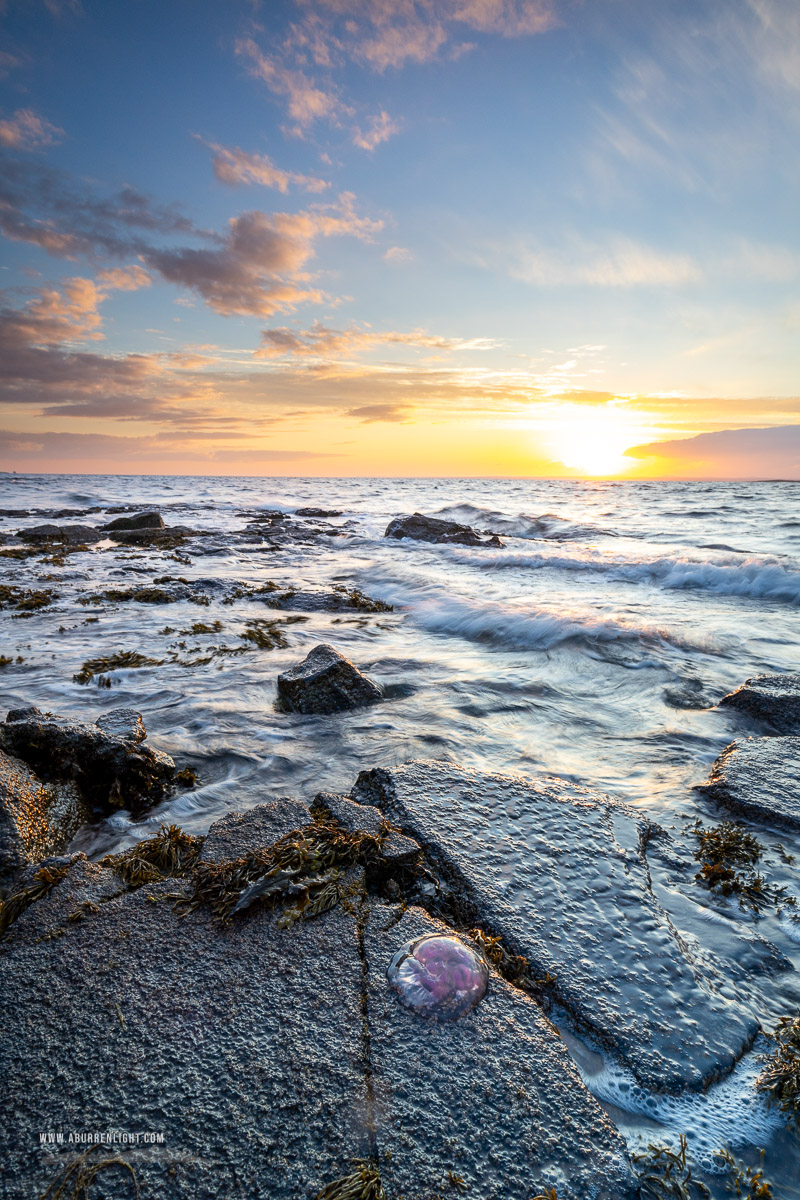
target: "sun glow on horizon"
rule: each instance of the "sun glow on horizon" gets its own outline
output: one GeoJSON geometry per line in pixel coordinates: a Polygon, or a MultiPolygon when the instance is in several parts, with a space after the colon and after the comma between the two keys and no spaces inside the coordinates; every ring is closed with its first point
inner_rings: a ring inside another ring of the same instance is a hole
{"type": "Polygon", "coordinates": [[[547,421],[542,428],[545,444],[553,458],[568,468],[590,476],[602,476],[622,474],[634,468],[637,460],[626,457],[624,452],[632,446],[650,439],[652,431],[639,415],[626,411],[617,401],[596,407],[577,405],[561,405],[551,420],[547,421]]]}

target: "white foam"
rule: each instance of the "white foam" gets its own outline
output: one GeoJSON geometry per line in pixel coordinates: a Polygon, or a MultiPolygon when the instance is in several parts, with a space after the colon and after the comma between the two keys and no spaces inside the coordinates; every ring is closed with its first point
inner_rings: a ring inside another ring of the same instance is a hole
{"type": "Polygon", "coordinates": [[[754,1084],[763,1067],[762,1056],[768,1047],[765,1038],[759,1037],[754,1050],[741,1061],[730,1076],[702,1093],[685,1093],[677,1096],[652,1093],[641,1087],[625,1068],[604,1058],[604,1069],[594,1074],[577,1064],[586,1085],[597,1099],[611,1103],[631,1115],[648,1117],[664,1127],[655,1137],[652,1129],[630,1135],[636,1144],[631,1148],[639,1149],[643,1143],[658,1141],[677,1146],[680,1134],[688,1134],[692,1156],[704,1170],[714,1171],[713,1153],[725,1145],[734,1149],[749,1145],[764,1147],[785,1120],[777,1109],[768,1107],[765,1098],[755,1090],[754,1084]]]}

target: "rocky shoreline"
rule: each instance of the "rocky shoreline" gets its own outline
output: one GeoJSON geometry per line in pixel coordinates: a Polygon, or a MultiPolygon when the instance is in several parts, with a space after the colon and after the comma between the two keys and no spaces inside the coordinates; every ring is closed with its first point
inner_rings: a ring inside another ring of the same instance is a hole
{"type": "MultiPolygon", "coordinates": [[[[320,791],[312,798],[278,797],[215,821],[202,838],[170,826],[120,853],[94,859],[68,850],[76,833],[114,811],[138,816],[194,781],[183,761],[148,745],[144,717],[131,708],[105,710],[77,722],[29,707],[11,710],[0,727],[0,967],[4,1070],[15,1126],[4,1129],[3,1181],[10,1198],[39,1195],[80,1160],[81,1148],[39,1143],[40,1131],[123,1129],[164,1135],[166,1143],[98,1155],[116,1196],[133,1195],[131,1167],[142,1197],[266,1196],[334,1200],[424,1200],[462,1193],[491,1200],[626,1200],[674,1194],[647,1190],[646,1179],[669,1161],[633,1159],[608,1106],[595,1099],[569,1048],[568,1030],[629,1073],[636,1085],[654,1097],[701,1096],[732,1074],[768,1029],[751,980],[789,977],[793,964],[750,926],[702,943],[687,935],[677,914],[686,897],[700,895],[756,913],[768,905],[795,920],[795,900],[761,874],[757,828],[798,830],[799,676],[753,678],[719,702],[752,720],[754,737],[738,738],[723,751],[697,794],[719,809],[720,826],[693,828],[690,846],[622,802],[571,781],[481,773],[445,761],[419,760],[361,771],[348,794],[320,791]],[[483,958],[490,974],[486,995],[462,1018],[438,1021],[401,1004],[386,976],[398,948],[432,934],[456,938],[483,958]]],[[[387,613],[392,606],[334,582],[327,592],[160,577],[141,587],[86,589],[85,605],[234,602],[243,595],[286,612],[387,613]]],[[[324,641],[278,676],[275,717],[317,718],[392,703],[392,693],[324,641]]],[[[159,513],[133,514],[96,526],[40,526],[5,544],[11,551],[40,543],[59,553],[106,535],[174,549],[196,535],[212,554],[215,535],[165,525],[159,513]]],[[[493,533],[416,515],[391,522],[385,537],[479,546],[500,544],[493,533]]],[[[283,513],[254,517],[249,535],[277,550],[298,534],[283,513]]],[[[253,644],[284,636],[273,621],[249,626],[253,644]]],[[[2,600],[24,617],[26,594],[6,587],[2,600]]],[[[309,507],[302,521],[323,521],[341,514],[309,507]]],[[[98,659],[88,678],[115,670],[98,659]]]]}

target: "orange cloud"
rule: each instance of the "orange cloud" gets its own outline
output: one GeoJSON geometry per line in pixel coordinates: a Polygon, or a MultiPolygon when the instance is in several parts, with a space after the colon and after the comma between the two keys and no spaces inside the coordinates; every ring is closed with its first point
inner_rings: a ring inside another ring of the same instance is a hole
{"type": "Polygon", "coordinates": [[[64,131],[37,114],[31,109],[19,109],[9,118],[0,120],[0,146],[8,149],[21,150],[36,150],[53,144],[63,137],[64,131]]]}
{"type": "Polygon", "coordinates": [[[228,148],[215,143],[205,143],[213,153],[212,168],[215,176],[219,181],[233,186],[237,185],[256,184],[277,190],[284,194],[288,193],[290,185],[295,185],[309,192],[322,192],[329,186],[328,182],[319,178],[282,170],[274,165],[267,155],[248,153],[238,147],[228,148]]]}

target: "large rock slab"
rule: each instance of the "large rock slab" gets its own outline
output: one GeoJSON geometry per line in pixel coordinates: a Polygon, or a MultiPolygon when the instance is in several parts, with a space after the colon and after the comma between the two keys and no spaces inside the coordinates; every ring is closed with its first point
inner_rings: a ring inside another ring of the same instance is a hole
{"type": "Polygon", "coordinates": [[[0,751],[0,887],[8,886],[17,872],[28,864],[59,853],[64,849],[83,823],[89,819],[89,810],[78,789],[73,783],[44,783],[21,761],[0,751]]]}
{"type": "Polygon", "coordinates": [[[30,543],[64,543],[75,545],[98,542],[103,539],[103,533],[95,527],[82,525],[57,525],[49,523],[19,530],[17,535],[22,541],[30,543]]]}
{"type": "Polygon", "coordinates": [[[736,708],[770,725],[780,734],[800,734],[800,675],[785,674],[781,675],[766,675],[749,678],[737,689],[723,697],[719,704],[736,708]]]}
{"type": "Polygon", "coordinates": [[[282,711],[309,714],[325,714],[373,704],[382,700],[382,693],[376,684],[364,675],[346,658],[330,645],[321,644],[313,648],[304,660],[279,676],[277,682],[278,706],[282,711]]]}
{"type": "MultiPolygon", "coordinates": [[[[316,795],[313,806],[315,812],[320,812],[350,833],[364,832],[378,839],[384,833],[386,825],[384,816],[377,807],[354,803],[349,797],[341,794],[323,792],[316,795]]],[[[409,863],[414,861],[420,853],[419,843],[392,828],[385,832],[381,848],[381,856],[389,863],[409,863]]]]}
{"type": "Polygon", "coordinates": [[[536,977],[556,976],[555,995],[579,1025],[626,1064],[644,1087],[664,1091],[700,1089],[727,1073],[754,1040],[758,1022],[716,994],[717,981],[697,963],[653,895],[644,847],[654,828],[631,809],[607,797],[561,781],[532,781],[503,775],[483,776],[444,762],[414,762],[391,771],[362,772],[351,796],[357,801],[375,804],[406,832],[418,839],[472,919],[528,959],[536,977]]]}
{"type": "Polygon", "coordinates": [[[378,1161],[387,1195],[417,1200],[459,1192],[486,1200],[526,1200],[546,1187],[555,1187],[560,1200],[631,1200],[638,1195],[622,1137],[583,1084],[561,1038],[535,1002],[493,972],[486,997],[468,1014],[458,1020],[441,1024],[404,1009],[387,983],[386,972],[394,952],[405,942],[428,933],[452,931],[416,908],[409,909],[396,924],[390,909],[379,906],[371,912],[363,934],[367,965],[367,1008],[378,1161]]]}
{"type": "Polygon", "coordinates": [[[367,1091],[363,1057],[362,970],[354,915],[340,907],[314,920],[279,930],[274,914],[255,910],[232,927],[218,927],[203,910],[180,917],[172,899],[189,888],[184,881],[170,880],[116,896],[105,878],[87,879],[87,871],[113,875],[84,860],[12,925],[0,961],[0,1017],[3,1033],[0,1062],[9,1119],[0,1131],[0,1192],[10,1200],[34,1197],[85,1147],[68,1147],[51,1156],[39,1146],[39,1131],[152,1131],[165,1137],[153,1151],[115,1147],[136,1164],[142,1196],[168,1196],[173,1200],[215,1200],[220,1196],[259,1196],[288,1200],[316,1195],[325,1183],[348,1173],[351,1158],[368,1154],[367,1091]]]}
{"type": "Polygon", "coordinates": [[[713,764],[707,784],[703,788],[712,798],[735,814],[756,821],[794,830],[800,829],[800,736],[735,739],[720,755],[713,764]]]}
{"type": "Polygon", "coordinates": [[[95,811],[105,813],[124,806],[136,812],[145,809],[164,796],[176,773],[175,764],[169,756],[146,745],[141,741],[139,726],[133,723],[128,709],[123,720],[123,736],[116,736],[109,728],[110,713],[103,716],[105,728],[60,717],[31,708],[9,712],[6,722],[0,725],[0,745],[8,753],[21,759],[47,782],[72,780],[95,811]]]}
{"type": "Polygon", "coordinates": [[[399,517],[392,520],[387,527],[384,536],[388,538],[402,539],[406,538],[441,544],[451,543],[472,546],[480,546],[485,545],[498,547],[504,545],[496,535],[483,537],[470,526],[451,521],[426,516],[416,512],[412,515],[399,517]]]}

